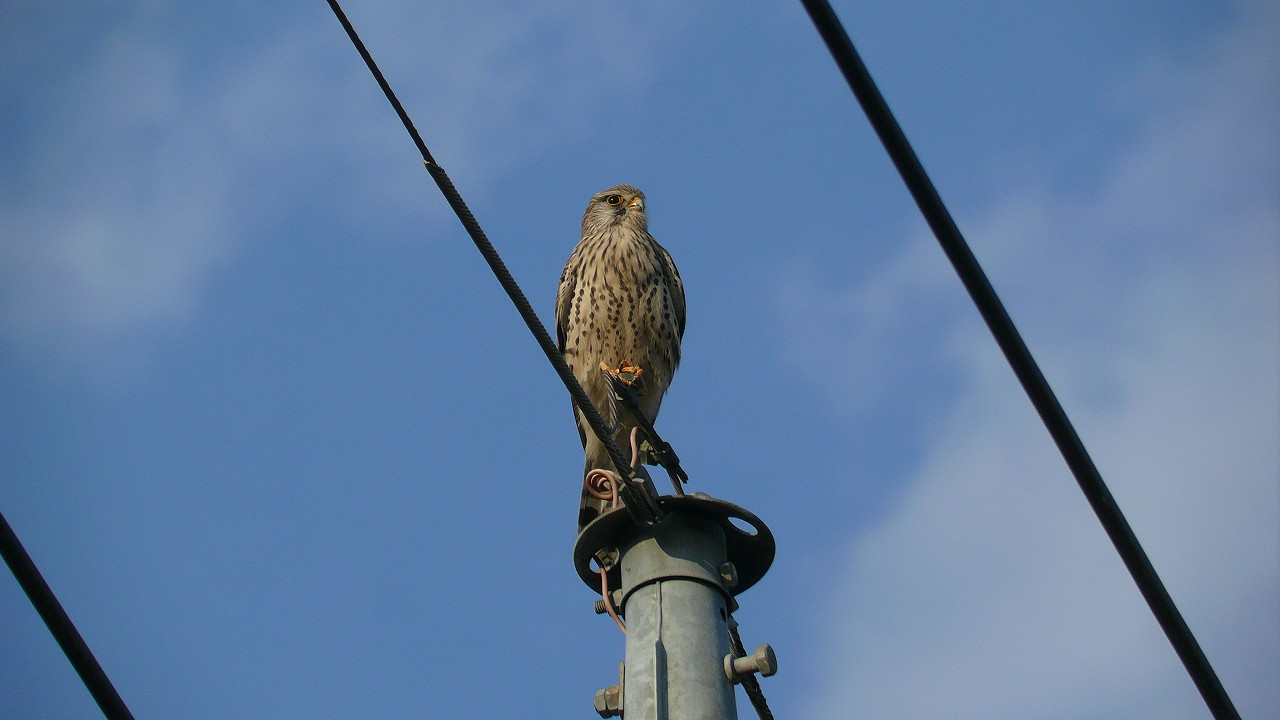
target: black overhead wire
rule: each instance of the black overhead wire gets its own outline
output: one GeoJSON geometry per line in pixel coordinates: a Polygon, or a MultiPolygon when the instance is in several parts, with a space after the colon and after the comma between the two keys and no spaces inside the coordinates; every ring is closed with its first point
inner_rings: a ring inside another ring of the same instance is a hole
{"type": "Polygon", "coordinates": [[[646,435],[652,449],[655,461],[667,471],[677,496],[684,496],[681,483],[687,483],[690,479],[681,466],[679,458],[669,443],[665,442],[657,432],[653,425],[645,416],[641,410],[638,398],[633,388],[617,376],[610,376],[610,381],[615,394],[636,420],[640,428],[646,435]]]}
{"type": "Polygon", "coordinates": [[[406,112],[336,0],[328,0],[329,5],[391,104],[420,152],[426,168],[513,303],[567,389],[574,403],[604,446],[622,479],[618,492],[637,524],[648,524],[662,515],[654,499],[638,489],[631,481],[635,476],[628,458],[613,440],[604,420],[583,389],[512,275],[442,167],[438,165],[406,112]]]}
{"type": "Polygon", "coordinates": [[[1239,720],[1240,716],[1194,636],[1170,596],[1102,478],[1071,423],[884,100],[828,0],[801,0],[809,15],[916,202],[1015,373],[1156,618],[1215,718],[1222,720],[1239,720]]]}
{"type": "Polygon", "coordinates": [[[0,553],[31,602],[105,716],[109,720],[133,720],[133,716],[21,543],[4,516],[0,513],[0,553]]]}

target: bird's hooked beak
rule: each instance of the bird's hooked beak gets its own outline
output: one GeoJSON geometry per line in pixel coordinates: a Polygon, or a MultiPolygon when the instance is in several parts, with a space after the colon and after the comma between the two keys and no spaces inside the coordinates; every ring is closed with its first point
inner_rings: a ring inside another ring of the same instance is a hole
{"type": "Polygon", "coordinates": [[[643,211],[644,209],[644,201],[643,197],[636,196],[631,199],[628,205],[628,209],[643,211]]]}

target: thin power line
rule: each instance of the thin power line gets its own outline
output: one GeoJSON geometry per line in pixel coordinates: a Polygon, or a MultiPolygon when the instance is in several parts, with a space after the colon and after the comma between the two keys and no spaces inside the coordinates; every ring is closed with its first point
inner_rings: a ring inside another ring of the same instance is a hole
{"type": "Polygon", "coordinates": [[[1171,598],[1067,416],[891,112],[854,47],[849,36],[827,0],[801,0],[805,8],[920,209],[1057,446],[1152,611],[1215,718],[1219,720],[1240,720],[1238,713],[1202,649],[1171,598]]]}
{"type": "Polygon", "coordinates": [[[28,554],[4,516],[0,513],[0,553],[51,633],[108,720],[133,720],[133,716],[28,554]]]}

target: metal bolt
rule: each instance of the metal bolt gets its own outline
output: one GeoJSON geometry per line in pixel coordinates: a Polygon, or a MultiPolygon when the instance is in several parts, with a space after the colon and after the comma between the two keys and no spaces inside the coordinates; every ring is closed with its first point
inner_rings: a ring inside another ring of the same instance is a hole
{"type": "Polygon", "coordinates": [[[621,686],[615,684],[597,691],[594,700],[594,706],[597,713],[603,718],[617,717],[622,715],[621,701],[621,686]]]}
{"type": "Polygon", "coordinates": [[[734,658],[731,654],[724,657],[724,668],[727,676],[731,683],[737,684],[752,674],[757,673],[765,677],[774,675],[777,670],[777,662],[775,653],[769,644],[765,643],[759,646],[751,656],[734,658]]]}
{"type": "MultiPolygon", "coordinates": [[[[619,605],[621,601],[621,592],[616,590],[610,591],[610,599],[616,612],[620,614],[619,605]]],[[[595,614],[605,614],[607,611],[603,598],[595,600],[593,607],[595,614]]]]}
{"type": "Polygon", "coordinates": [[[727,588],[732,588],[736,586],[739,580],[736,566],[731,562],[726,562],[719,566],[719,573],[727,588]]]}
{"type": "Polygon", "coordinates": [[[625,663],[619,663],[618,668],[619,683],[597,691],[594,700],[594,708],[602,718],[619,717],[623,715],[623,705],[625,674],[625,663]]]}

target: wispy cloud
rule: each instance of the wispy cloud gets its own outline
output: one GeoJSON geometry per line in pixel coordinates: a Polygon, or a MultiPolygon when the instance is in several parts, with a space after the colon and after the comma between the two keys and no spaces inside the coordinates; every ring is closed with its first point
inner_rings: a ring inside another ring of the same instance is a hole
{"type": "MultiPolygon", "coordinates": [[[[211,277],[249,243],[265,241],[260,228],[272,216],[277,226],[305,208],[303,179],[318,169],[334,177],[328,190],[344,198],[374,199],[393,210],[415,212],[423,201],[422,186],[388,176],[413,150],[335,20],[320,11],[272,19],[272,32],[207,46],[211,38],[183,36],[173,7],[149,6],[97,28],[57,33],[94,39],[61,56],[36,41],[10,45],[12,73],[39,72],[45,83],[38,90],[12,76],[0,78],[9,105],[20,107],[22,120],[3,130],[19,145],[0,182],[0,339],[38,365],[102,366],[115,358],[130,361],[150,338],[179,326],[205,294],[211,277]]],[[[559,142],[593,111],[591,96],[600,79],[625,77],[630,88],[644,87],[659,51],[627,33],[624,17],[591,8],[587,24],[567,22],[584,11],[570,3],[426,8],[418,4],[366,7],[353,2],[348,10],[454,176],[479,187],[559,142]]]]}
{"type": "MultiPolygon", "coordinates": [[[[137,16],[103,28],[105,33],[52,71],[44,91],[58,98],[55,103],[35,103],[29,95],[19,94],[30,130],[22,135],[24,161],[8,166],[0,206],[3,289],[0,293],[0,333],[8,345],[40,364],[103,365],[135,359],[131,344],[178,324],[200,299],[211,273],[232,257],[243,237],[244,220],[233,189],[247,177],[271,127],[234,125],[236,109],[257,106],[268,91],[251,72],[271,77],[275,93],[296,81],[266,51],[257,67],[228,65],[195,82],[180,39],[144,11],[137,16]]],[[[32,47],[47,58],[49,49],[32,47]]]]}
{"type": "Polygon", "coordinates": [[[51,346],[63,350],[66,336],[92,337],[130,331],[140,323],[168,323],[183,312],[199,283],[200,269],[226,255],[217,211],[220,163],[198,173],[166,161],[177,149],[186,118],[172,54],[163,48],[122,37],[104,45],[88,62],[69,68],[59,86],[46,90],[59,99],[47,112],[33,113],[28,166],[8,168],[0,215],[3,289],[0,294],[0,328],[9,342],[29,350],[51,346]]]}
{"type": "MultiPolygon", "coordinates": [[[[1280,713],[1274,678],[1280,671],[1280,548],[1278,544],[1280,401],[1280,206],[1280,151],[1275,8],[1253,5],[1203,69],[1147,68],[1132,82],[1147,119],[1093,190],[1070,195],[1012,190],[969,233],[1133,525],[1246,717],[1280,713]]],[[[1204,717],[1200,701],[989,337],[972,317],[942,308],[944,274],[936,263],[920,262],[923,240],[864,286],[847,291],[813,320],[824,327],[859,327],[830,346],[802,348],[820,355],[858,358],[871,379],[845,389],[844,399],[875,413],[874,386],[888,377],[877,369],[904,341],[893,313],[927,311],[942,324],[924,332],[962,383],[935,439],[880,522],[852,539],[844,565],[843,586],[824,606],[845,608],[823,621],[833,622],[826,674],[806,715],[889,717],[1204,717]]],[[[813,307],[825,293],[792,289],[792,301],[813,307]]]]}

